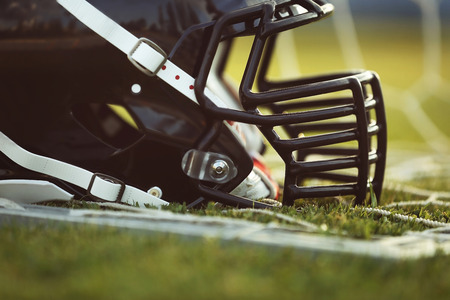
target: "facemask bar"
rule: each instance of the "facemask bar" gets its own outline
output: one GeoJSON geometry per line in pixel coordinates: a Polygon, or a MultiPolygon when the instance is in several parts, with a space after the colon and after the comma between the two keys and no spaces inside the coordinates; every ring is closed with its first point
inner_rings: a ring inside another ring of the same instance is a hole
{"type": "MultiPolygon", "coordinates": [[[[294,28],[319,19],[329,14],[332,10],[329,5],[318,1],[291,1],[308,8],[309,12],[275,21],[276,7],[268,3],[243,9],[227,15],[219,19],[214,29],[200,74],[196,81],[195,87],[196,97],[212,118],[219,118],[257,125],[285,163],[286,167],[283,200],[283,205],[292,205],[295,199],[355,195],[354,203],[362,204],[371,185],[378,198],[381,192],[386,158],[386,121],[380,84],[376,73],[366,72],[330,75],[306,79],[274,83],[270,83],[265,79],[275,39],[271,37],[284,30],[294,28]],[[240,97],[246,112],[217,108],[204,94],[207,76],[223,30],[227,26],[247,20],[250,18],[260,19],[258,29],[240,88],[240,97]],[[344,183],[315,186],[302,186],[305,180],[310,178],[339,181],[344,183]],[[311,101],[306,98],[341,92],[351,92],[351,97],[342,98],[328,98],[311,101]],[[335,132],[307,137],[298,137],[299,133],[315,130],[331,130],[335,132]],[[339,157],[321,161],[305,161],[306,157],[313,154],[327,155],[339,157]],[[333,145],[352,141],[357,144],[357,148],[334,148],[333,145]],[[357,169],[357,175],[335,174],[335,170],[344,170],[350,168],[357,169]],[[281,139],[274,127],[283,127],[289,135],[289,139],[281,139]],[[260,115],[259,106],[268,106],[274,114],[260,115]],[[338,123],[332,120],[350,116],[355,120],[349,123],[338,123]],[[252,91],[259,68],[260,74],[257,80],[260,91],[256,93],[252,91]],[[377,149],[371,149],[371,137],[377,138],[377,149]],[[370,122],[371,111],[375,112],[376,122],[370,122]],[[374,178],[370,178],[372,164],[375,165],[374,178]],[[365,87],[370,87],[371,94],[368,94],[365,87]],[[303,100],[293,103],[289,100],[303,100]],[[325,124],[314,123],[323,120],[325,124]],[[295,112],[282,113],[288,110],[295,112]]],[[[215,195],[201,186],[201,191],[210,196],[215,195]]]]}
{"type": "MultiPolygon", "coordinates": [[[[324,1],[314,0],[299,0],[288,2],[293,5],[298,4],[308,8],[309,12],[277,20],[275,19],[276,11],[276,6],[274,2],[270,2],[245,8],[226,14],[216,22],[210,37],[210,41],[204,55],[204,59],[198,76],[195,81],[194,89],[196,97],[200,105],[208,110],[209,114],[220,119],[231,120],[244,123],[257,124],[270,124],[280,119],[276,116],[268,116],[264,118],[257,114],[253,116],[244,111],[221,108],[214,104],[212,100],[205,93],[206,86],[209,73],[220,42],[227,27],[240,23],[254,23],[259,21],[255,41],[252,52],[257,48],[263,49],[266,41],[269,36],[282,31],[294,28],[316,21],[329,15],[333,10],[333,6],[324,1]]],[[[247,65],[245,73],[249,73],[248,70],[255,70],[255,76],[259,63],[259,59],[251,62],[247,65]]],[[[254,82],[255,79],[244,74],[244,79],[248,85],[249,81],[254,82]]]]}
{"type": "MultiPolygon", "coordinates": [[[[344,97],[336,98],[327,98],[313,101],[305,99],[295,103],[284,104],[275,102],[268,105],[274,114],[280,114],[288,110],[300,110],[317,111],[319,107],[335,107],[343,113],[350,106],[354,106],[356,119],[356,123],[330,121],[324,124],[316,123],[287,124],[283,126],[291,139],[287,141],[281,141],[274,129],[267,126],[261,129],[268,139],[286,163],[286,172],[284,204],[290,205],[294,199],[301,198],[335,196],[348,194],[356,195],[355,203],[362,204],[366,197],[368,191],[371,187],[378,199],[381,193],[386,160],[387,138],[386,118],[380,83],[377,75],[371,72],[351,73],[343,73],[289,81],[275,82],[269,82],[266,78],[269,65],[275,47],[276,35],[268,40],[257,80],[258,87],[261,92],[278,91],[298,86],[318,86],[317,95],[323,94],[318,90],[323,90],[327,93],[326,89],[339,82],[342,89],[351,88],[353,99],[344,97]],[[343,185],[318,187],[302,187],[304,181],[311,178],[343,182],[343,185]],[[298,138],[299,134],[322,130],[327,131],[332,130],[337,132],[323,136],[323,142],[320,136],[316,136],[314,141],[308,142],[298,138]],[[337,147],[317,148],[323,146],[347,140],[355,140],[359,143],[357,149],[337,147]],[[328,172],[358,166],[358,177],[328,172]],[[325,161],[306,162],[307,156],[322,155],[342,157],[325,161]],[[369,178],[371,165],[374,165],[373,178],[369,178]],[[376,145],[372,145],[372,138],[376,138],[376,145]],[[371,120],[371,110],[376,118],[371,120]],[[295,149],[297,157],[292,156],[295,149]],[[367,92],[369,86],[371,93],[367,92]]],[[[245,101],[247,110],[254,108],[251,97],[245,101]]],[[[325,120],[332,117],[332,108],[329,115],[324,114],[317,120],[325,120]]]]}

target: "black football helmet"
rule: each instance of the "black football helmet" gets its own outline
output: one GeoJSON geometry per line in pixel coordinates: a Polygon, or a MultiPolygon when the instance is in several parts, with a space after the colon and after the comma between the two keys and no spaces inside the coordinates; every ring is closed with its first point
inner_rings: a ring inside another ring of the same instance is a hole
{"type": "MultiPolygon", "coordinates": [[[[163,199],[172,202],[185,202],[195,205],[210,200],[241,207],[273,207],[275,202],[261,199],[277,199],[278,187],[260,159],[267,147],[272,147],[286,165],[280,200],[283,205],[293,205],[296,199],[341,196],[353,196],[355,203],[362,204],[371,190],[380,197],[384,174],[386,155],[386,123],[382,93],[378,76],[371,71],[358,71],[277,81],[267,76],[279,34],[322,19],[330,15],[335,8],[325,0],[92,0],[26,0],[18,1],[6,0],[0,2],[0,131],[27,151],[98,173],[107,174],[106,180],[132,185],[144,191],[155,185],[163,190],[163,199]],[[225,72],[230,63],[230,54],[234,41],[241,36],[253,36],[253,43],[237,93],[228,84],[225,72]],[[111,36],[121,30],[138,38],[136,43],[125,56],[111,36]],[[161,57],[157,62],[141,54],[156,66],[152,70],[134,57],[144,46],[161,57]],[[95,32],[104,14],[106,23],[115,25],[102,33],[95,32]],[[170,66],[181,72],[166,75],[170,66]],[[100,18],[88,13],[98,10],[100,18]]],[[[5,155],[0,155],[0,180],[19,179],[48,181],[80,198],[86,196],[86,192],[68,181],[22,167],[5,155]]],[[[285,60],[296,53],[285,53],[285,60]]]]}

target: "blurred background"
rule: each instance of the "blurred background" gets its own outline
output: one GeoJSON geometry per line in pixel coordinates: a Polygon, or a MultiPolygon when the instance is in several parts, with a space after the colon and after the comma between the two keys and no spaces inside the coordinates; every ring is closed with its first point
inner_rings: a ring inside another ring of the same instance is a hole
{"type": "MultiPolygon", "coordinates": [[[[278,61],[271,65],[269,73],[274,77],[293,78],[300,76],[341,71],[351,69],[366,69],[376,71],[381,79],[388,121],[388,178],[403,181],[431,176],[442,182],[441,186],[445,189],[449,188],[450,166],[450,0],[329,0],[335,7],[334,14],[328,18],[282,34],[277,42],[278,61]],[[297,54],[287,56],[287,52],[297,54]]],[[[235,46],[235,67],[231,69],[230,75],[237,79],[241,78],[246,59],[242,52],[251,45],[251,40],[244,40],[235,46]]]]}
{"type": "MultiPolygon", "coordinates": [[[[450,123],[449,119],[450,105],[450,0],[338,0],[333,2],[336,6],[337,22],[342,23],[336,28],[341,28],[341,41],[345,30],[343,23],[348,22],[346,14],[349,9],[353,18],[356,36],[360,53],[354,53],[349,56],[344,56],[344,60],[355,57],[354,63],[376,71],[380,74],[383,84],[388,115],[389,129],[389,139],[391,147],[406,149],[412,148],[448,154],[450,150],[450,123]]],[[[348,53],[351,47],[341,46],[348,53]]]]}
{"type": "Polygon", "coordinates": [[[298,46],[299,72],[304,73],[326,72],[345,69],[362,68],[376,71],[381,77],[385,99],[389,130],[389,149],[412,150],[450,154],[450,0],[330,0],[335,6],[335,13],[331,18],[299,29],[294,38],[298,46]]]}

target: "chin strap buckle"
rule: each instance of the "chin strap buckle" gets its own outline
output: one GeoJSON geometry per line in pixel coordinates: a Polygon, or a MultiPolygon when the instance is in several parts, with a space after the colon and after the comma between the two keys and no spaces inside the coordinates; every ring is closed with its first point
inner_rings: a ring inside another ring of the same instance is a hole
{"type": "MultiPolygon", "coordinates": [[[[114,201],[112,202],[120,203],[122,202],[122,198],[124,194],[126,186],[126,184],[122,181],[111,176],[104,174],[98,173],[94,173],[91,178],[90,182],[86,191],[87,191],[87,195],[93,197],[97,199],[101,199],[102,198],[96,196],[94,191],[93,193],[92,191],[95,183],[95,185],[97,190],[102,189],[102,183],[107,184],[108,192],[114,193],[115,189],[111,189],[110,183],[111,184],[118,185],[118,189],[117,194],[114,201]],[[97,178],[102,180],[100,181],[96,181],[97,178]]],[[[113,199],[112,196],[111,199],[113,199]]]]}
{"type": "Polygon", "coordinates": [[[133,65],[145,74],[149,76],[154,77],[162,68],[166,63],[168,59],[168,56],[162,48],[152,41],[148,39],[144,38],[139,38],[134,46],[127,55],[128,58],[133,65]],[[163,58],[160,64],[156,67],[154,71],[152,71],[140,64],[133,56],[135,54],[140,56],[144,61],[147,57],[150,58],[154,58],[155,54],[153,51],[149,52],[150,49],[156,50],[160,54],[161,54],[163,58]],[[147,44],[150,48],[146,47],[147,44]]]}

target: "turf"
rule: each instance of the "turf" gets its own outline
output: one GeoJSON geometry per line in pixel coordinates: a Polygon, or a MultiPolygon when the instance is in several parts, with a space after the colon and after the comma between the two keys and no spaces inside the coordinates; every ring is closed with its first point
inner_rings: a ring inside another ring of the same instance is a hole
{"type": "Polygon", "coordinates": [[[28,228],[12,226],[0,230],[1,245],[0,250],[0,295],[2,299],[209,299],[357,299],[432,299],[445,299],[450,292],[448,267],[450,256],[441,256],[413,261],[395,261],[372,259],[355,256],[298,252],[291,249],[276,250],[234,243],[223,244],[216,240],[204,240],[200,242],[187,241],[171,236],[152,236],[138,235],[111,229],[102,229],[88,226],[72,227],[33,226],[28,228]]]}

